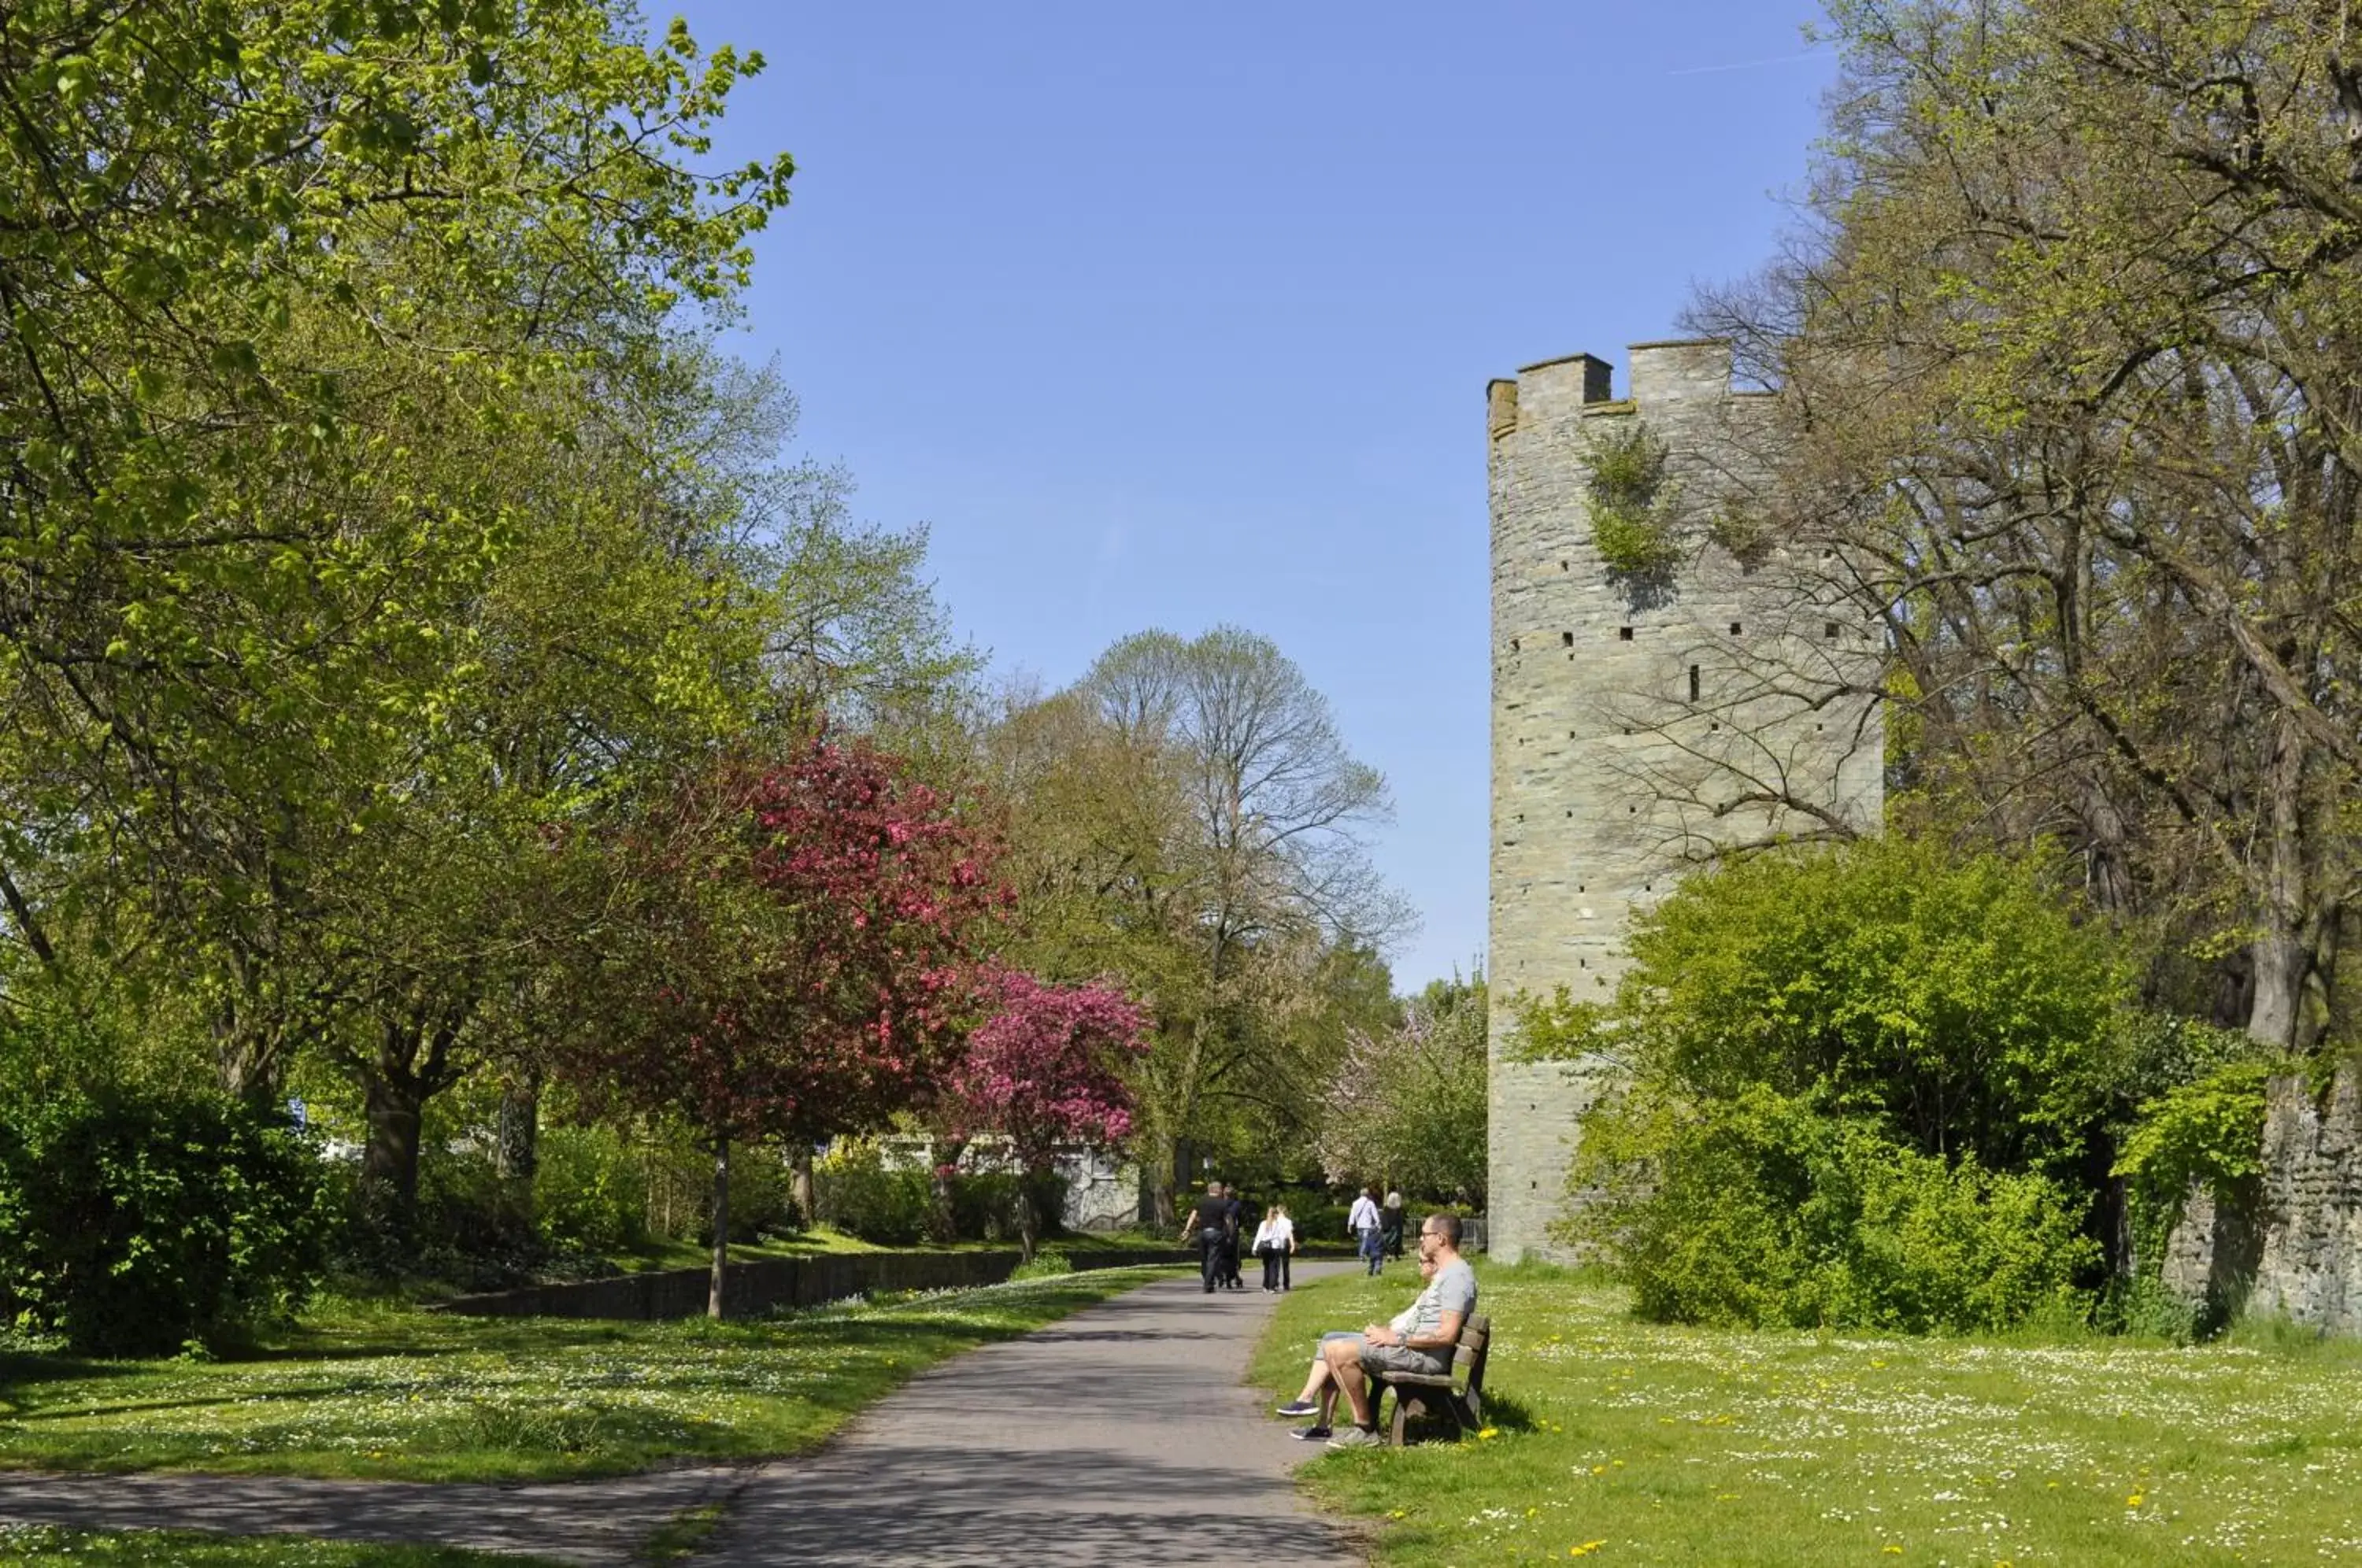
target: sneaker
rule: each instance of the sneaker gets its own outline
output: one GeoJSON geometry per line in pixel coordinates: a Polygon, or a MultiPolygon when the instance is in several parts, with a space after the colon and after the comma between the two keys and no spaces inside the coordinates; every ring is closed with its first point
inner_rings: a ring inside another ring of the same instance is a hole
{"type": "Polygon", "coordinates": [[[1332,1436],[1332,1428],[1317,1425],[1294,1430],[1289,1433],[1290,1437],[1300,1441],[1327,1442],[1332,1436]]]}
{"type": "Polygon", "coordinates": [[[1372,1429],[1349,1425],[1328,1439],[1326,1446],[1334,1449],[1371,1448],[1386,1446],[1386,1439],[1372,1429]]]}
{"type": "Polygon", "coordinates": [[[1300,1418],[1317,1413],[1319,1407],[1314,1401],[1298,1398],[1277,1408],[1275,1412],[1276,1416],[1284,1418],[1300,1418]]]}

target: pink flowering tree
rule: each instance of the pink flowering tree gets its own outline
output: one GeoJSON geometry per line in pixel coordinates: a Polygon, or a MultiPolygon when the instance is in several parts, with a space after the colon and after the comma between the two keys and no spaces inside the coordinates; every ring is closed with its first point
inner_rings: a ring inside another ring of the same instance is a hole
{"type": "Polygon", "coordinates": [[[563,1063],[590,1110],[612,1115],[678,1116],[697,1130],[714,1157],[712,1315],[723,1316],[727,1260],[732,1149],[762,1140],[808,1147],[817,1138],[876,1129],[936,1093],[962,1053],[977,937],[1009,904],[1009,892],[988,874],[993,842],[959,802],[921,783],[902,761],[857,741],[844,745],[821,736],[779,759],[721,758],[686,777],[613,841],[602,938],[577,988],[592,1021],[566,1044],[563,1063]]]}
{"type": "Polygon", "coordinates": [[[1060,1151],[1077,1147],[1104,1148],[1122,1143],[1132,1128],[1132,1103],[1123,1069],[1147,1049],[1148,1019],[1144,1011],[1108,983],[1061,987],[1012,969],[985,971],[976,984],[985,1016],[968,1035],[966,1052],[950,1071],[937,1112],[947,1146],[955,1150],[981,1136],[1003,1139],[1027,1179],[1019,1209],[1023,1256],[1032,1258],[1042,1221],[1034,1208],[1035,1178],[1051,1170],[1060,1151]]]}

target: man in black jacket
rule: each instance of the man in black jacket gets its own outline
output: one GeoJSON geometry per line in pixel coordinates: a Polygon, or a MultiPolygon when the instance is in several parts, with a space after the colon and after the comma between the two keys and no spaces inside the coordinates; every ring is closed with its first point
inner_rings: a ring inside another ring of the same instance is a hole
{"type": "Polygon", "coordinates": [[[1212,1295],[1223,1277],[1226,1232],[1230,1224],[1230,1211],[1220,1183],[1209,1183],[1204,1196],[1199,1198],[1185,1220],[1180,1241],[1185,1247],[1194,1245],[1200,1251],[1202,1292],[1212,1295]]]}

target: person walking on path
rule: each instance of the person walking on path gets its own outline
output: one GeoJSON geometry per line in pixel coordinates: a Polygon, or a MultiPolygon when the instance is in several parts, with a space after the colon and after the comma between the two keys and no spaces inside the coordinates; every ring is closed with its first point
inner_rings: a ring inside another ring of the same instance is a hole
{"type": "Polygon", "coordinates": [[[1244,1205],[1235,1187],[1226,1185],[1223,1190],[1226,1199],[1223,1283],[1228,1288],[1243,1290],[1241,1264],[1242,1237],[1244,1211],[1244,1205]]]}
{"type": "Polygon", "coordinates": [[[1266,1211],[1254,1237],[1253,1250],[1262,1261],[1264,1269],[1263,1289],[1266,1292],[1279,1292],[1290,1289],[1289,1261],[1296,1246],[1293,1224],[1283,1204],[1274,1203],[1266,1211]]]}
{"type": "Polygon", "coordinates": [[[1404,1256],[1404,1238],[1406,1220],[1405,1200],[1399,1189],[1389,1189],[1382,1205],[1382,1237],[1385,1256],[1399,1260],[1404,1256]]]}
{"type": "Polygon", "coordinates": [[[1418,1234],[1421,1263],[1433,1262],[1434,1276],[1414,1302],[1409,1325],[1404,1329],[1373,1323],[1359,1333],[1324,1339],[1320,1350],[1337,1388],[1350,1404],[1353,1425],[1328,1439],[1329,1446],[1341,1448],[1382,1446],[1385,1441],[1375,1430],[1375,1410],[1368,1396],[1369,1373],[1438,1375],[1449,1373],[1462,1329],[1477,1302],[1477,1285],[1473,1270],[1457,1251],[1462,1227],[1457,1214],[1430,1214],[1418,1234]]]}
{"type": "Polygon", "coordinates": [[[1205,1194],[1197,1202],[1185,1222],[1181,1242],[1184,1246],[1195,1245],[1200,1253],[1203,1293],[1215,1294],[1223,1274],[1223,1234],[1229,1213],[1220,1183],[1209,1183],[1205,1194]]]}
{"type": "Polygon", "coordinates": [[[1366,1275],[1374,1276],[1381,1273],[1383,1265],[1382,1221],[1374,1187],[1365,1187],[1356,1198],[1348,1215],[1348,1230],[1356,1237],[1358,1253],[1366,1264],[1366,1275]]]}

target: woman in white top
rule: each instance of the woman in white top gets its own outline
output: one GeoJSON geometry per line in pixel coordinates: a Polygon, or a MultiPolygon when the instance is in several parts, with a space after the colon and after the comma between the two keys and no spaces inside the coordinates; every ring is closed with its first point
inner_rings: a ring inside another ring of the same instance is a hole
{"type": "Polygon", "coordinates": [[[1296,1247],[1293,1224],[1283,1205],[1275,1203],[1268,1208],[1253,1239],[1253,1252],[1263,1260],[1264,1271],[1263,1289],[1268,1293],[1289,1289],[1289,1259],[1296,1247]]]}

